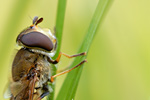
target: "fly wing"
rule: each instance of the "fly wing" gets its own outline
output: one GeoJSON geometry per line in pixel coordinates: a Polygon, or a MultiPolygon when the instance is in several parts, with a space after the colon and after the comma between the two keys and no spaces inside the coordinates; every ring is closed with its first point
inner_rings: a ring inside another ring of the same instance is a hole
{"type": "Polygon", "coordinates": [[[32,74],[32,68],[36,67],[35,66],[35,62],[38,56],[38,54],[32,52],[26,49],[23,48],[19,50],[16,55],[12,65],[12,82],[10,82],[10,90],[12,95],[11,100],[23,100],[27,99],[31,100],[28,98],[33,96],[33,92],[31,93],[30,94],[31,90],[34,90],[34,85],[29,85],[32,83],[33,79],[31,76],[32,76],[34,72],[32,74]],[[29,87],[33,87],[33,89],[31,88],[29,87]]]}
{"type": "Polygon", "coordinates": [[[26,88],[27,88],[28,84],[28,82],[26,81],[22,82],[18,81],[19,82],[12,82],[10,86],[10,90],[12,95],[15,97],[23,90],[26,88]]]}
{"type": "Polygon", "coordinates": [[[16,97],[16,95],[17,95],[23,90],[26,88],[27,88],[28,84],[28,82],[24,82],[24,83],[19,81],[17,82],[12,82],[8,84],[4,91],[3,96],[6,100],[7,99],[13,97],[11,96],[16,97]]]}
{"type": "Polygon", "coordinates": [[[5,89],[3,95],[4,98],[7,99],[11,97],[12,97],[11,91],[10,90],[10,86],[8,85],[5,89]]]}

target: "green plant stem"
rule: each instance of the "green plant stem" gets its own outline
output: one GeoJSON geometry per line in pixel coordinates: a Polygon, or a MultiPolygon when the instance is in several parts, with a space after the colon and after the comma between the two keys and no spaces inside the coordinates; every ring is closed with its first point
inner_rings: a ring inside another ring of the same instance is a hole
{"type": "MultiPolygon", "coordinates": [[[[59,0],[58,3],[57,11],[56,26],[56,30],[57,44],[57,50],[55,56],[52,58],[55,59],[57,58],[60,51],[61,45],[62,36],[63,28],[65,13],[65,12],[67,0],[59,0]]],[[[50,93],[50,94],[47,98],[47,100],[54,100],[55,85],[56,84],[51,84],[51,86],[53,90],[54,91],[50,93]]],[[[55,66],[53,64],[53,71],[52,75],[55,75],[56,74],[56,70],[57,70],[55,66]]]]}
{"type": "MultiPolygon", "coordinates": [[[[96,34],[97,29],[101,23],[103,15],[104,15],[104,12],[106,12],[106,9],[110,3],[111,0],[100,0],[98,4],[93,17],[89,26],[88,30],[81,46],[78,52],[78,53],[82,52],[86,52],[88,53],[90,47],[94,37],[96,34]]],[[[62,86],[61,90],[60,90],[56,100],[70,100],[74,99],[77,88],[81,74],[83,67],[82,67],[84,65],[80,65],[82,66],[80,67],[68,73],[68,74],[62,86]]],[[[76,57],[71,66],[72,67],[76,65],[86,58],[86,56],[82,57],[83,58],[79,57],[76,57]]]]}

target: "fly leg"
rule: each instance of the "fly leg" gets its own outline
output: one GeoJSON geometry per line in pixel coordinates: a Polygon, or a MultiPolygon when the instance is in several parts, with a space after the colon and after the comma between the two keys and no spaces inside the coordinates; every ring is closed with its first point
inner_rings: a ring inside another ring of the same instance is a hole
{"type": "Polygon", "coordinates": [[[51,76],[50,82],[53,82],[55,77],[62,75],[71,71],[84,63],[88,61],[86,60],[84,60],[77,65],[70,69],[64,71],[53,76],[51,76]]]}
{"type": "Polygon", "coordinates": [[[64,53],[60,52],[56,60],[52,60],[51,58],[47,57],[49,62],[53,64],[57,64],[59,61],[61,57],[61,55],[63,55],[68,58],[71,58],[79,56],[86,55],[86,52],[80,53],[75,55],[71,55],[71,56],[64,53]]]}
{"type": "Polygon", "coordinates": [[[49,88],[48,84],[44,84],[42,89],[44,92],[40,95],[41,96],[36,99],[39,100],[40,100],[46,96],[50,94],[49,89],[49,88]]]}
{"type": "Polygon", "coordinates": [[[50,94],[49,93],[51,92],[47,91],[43,93],[44,94],[41,94],[40,98],[39,96],[37,100],[40,100],[46,96],[50,94]]]}

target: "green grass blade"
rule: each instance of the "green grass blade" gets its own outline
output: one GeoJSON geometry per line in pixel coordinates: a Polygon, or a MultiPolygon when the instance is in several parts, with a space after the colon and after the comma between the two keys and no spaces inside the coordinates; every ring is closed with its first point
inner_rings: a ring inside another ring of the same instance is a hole
{"type": "MultiPolygon", "coordinates": [[[[56,26],[56,30],[57,44],[57,50],[56,54],[53,59],[56,59],[57,58],[60,51],[62,37],[63,27],[65,14],[66,4],[67,0],[59,0],[58,3],[57,11],[56,26]]],[[[47,100],[54,100],[55,85],[56,84],[51,84],[51,86],[53,90],[53,92],[51,92],[49,96],[48,95],[47,100]]],[[[52,75],[55,75],[56,73],[56,68],[57,67],[53,66],[53,71],[52,75]]]]}
{"type": "MultiPolygon", "coordinates": [[[[97,28],[98,28],[101,23],[102,19],[103,16],[106,11],[106,9],[110,3],[112,1],[110,0],[100,0],[98,4],[93,17],[90,24],[86,35],[81,46],[81,47],[78,52],[86,52],[88,53],[90,47],[94,37],[96,33],[97,28]]],[[[83,67],[83,65],[80,65],[82,66],[74,70],[69,73],[68,74],[57,97],[56,100],[70,100],[74,99],[78,84],[80,77],[83,67]]],[[[82,57],[79,57],[75,58],[75,59],[72,64],[71,67],[72,67],[76,65],[86,58],[86,56],[82,57]]]]}
{"type": "Polygon", "coordinates": [[[58,57],[59,52],[60,50],[62,37],[63,27],[64,22],[65,12],[67,0],[59,0],[58,5],[57,13],[56,24],[56,31],[57,43],[58,47],[57,48],[57,52],[55,56],[55,58],[58,57]]]}

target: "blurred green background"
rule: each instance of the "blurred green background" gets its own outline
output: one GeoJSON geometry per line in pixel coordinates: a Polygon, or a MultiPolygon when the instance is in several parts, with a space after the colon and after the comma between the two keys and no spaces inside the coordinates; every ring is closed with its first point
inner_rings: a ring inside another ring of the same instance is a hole
{"type": "MultiPolygon", "coordinates": [[[[78,100],[150,100],[150,38],[150,1],[146,0],[140,1],[142,0],[114,0],[107,13],[103,21],[93,42],[87,58],[88,62],[85,66],[80,80],[75,99],[78,100]]],[[[57,0],[8,0],[1,1],[0,6],[0,13],[1,11],[0,20],[1,18],[0,25],[0,100],[3,100],[3,93],[6,86],[8,82],[11,70],[11,64],[15,55],[15,50],[16,46],[15,44],[15,40],[20,31],[21,31],[28,26],[31,25],[32,19],[35,15],[42,17],[44,17],[44,21],[38,26],[50,28],[53,31],[55,24],[57,8],[57,0]]],[[[98,0],[68,0],[67,3],[65,20],[63,34],[62,42],[61,51],[71,55],[76,53],[81,43],[90,22],[95,9],[98,2],[98,0]]],[[[56,96],[58,92],[65,77],[65,74],[57,78],[56,91],[56,96]]],[[[72,60],[62,57],[59,67],[61,69],[68,65],[72,60]]]]}

